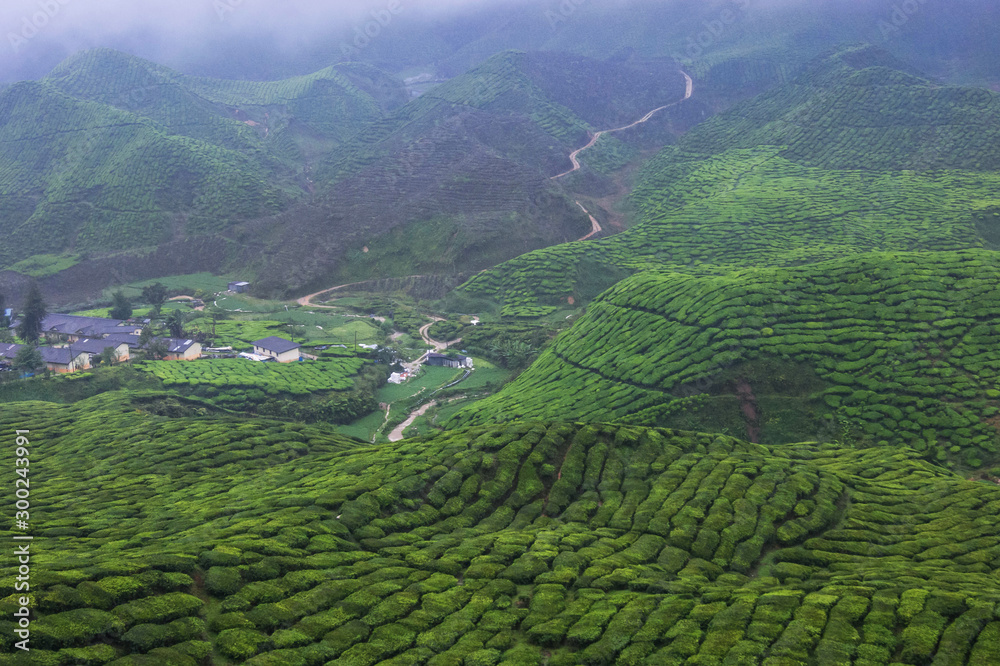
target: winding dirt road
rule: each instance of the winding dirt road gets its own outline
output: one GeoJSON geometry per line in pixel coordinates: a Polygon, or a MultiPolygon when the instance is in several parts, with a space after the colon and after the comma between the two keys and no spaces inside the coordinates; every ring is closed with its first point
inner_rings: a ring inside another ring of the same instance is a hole
{"type": "Polygon", "coordinates": [[[389,442],[397,442],[405,438],[403,434],[406,429],[415,422],[417,418],[424,415],[428,410],[437,405],[436,400],[425,404],[415,411],[403,422],[392,431],[388,437],[389,442]]]}
{"type": "Polygon", "coordinates": [[[344,289],[348,287],[364,284],[364,282],[355,282],[324,289],[318,292],[297,299],[297,303],[302,306],[320,308],[331,308],[334,306],[329,306],[314,304],[311,301],[315,298],[325,293],[344,289]]]}
{"type": "Polygon", "coordinates": [[[448,347],[449,343],[444,343],[436,341],[429,337],[429,330],[435,323],[446,320],[436,317],[432,317],[433,321],[420,328],[419,331],[421,337],[425,343],[435,348],[436,351],[440,352],[446,350],[448,347]]]}
{"type": "Polygon", "coordinates": [[[595,217],[577,200],[576,203],[590,219],[592,223],[592,231],[578,240],[579,241],[585,241],[602,232],[603,229],[595,217]]]}
{"type": "Polygon", "coordinates": [[[682,73],[686,80],[686,89],[684,98],[676,102],[659,107],[651,111],[639,120],[629,125],[613,129],[600,131],[592,135],[591,139],[587,145],[571,153],[570,158],[573,168],[561,174],[552,177],[551,180],[559,179],[564,177],[581,169],[581,165],[579,161],[579,155],[590,148],[594,146],[603,135],[613,133],[624,131],[649,121],[658,112],[681,103],[689,99],[693,94],[694,89],[693,80],[688,74],[682,71],[682,73]]]}

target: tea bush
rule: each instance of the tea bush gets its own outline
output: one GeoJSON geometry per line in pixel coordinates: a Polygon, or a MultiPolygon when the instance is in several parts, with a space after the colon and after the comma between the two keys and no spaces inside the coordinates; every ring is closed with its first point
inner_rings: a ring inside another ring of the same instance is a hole
{"type": "MultiPolygon", "coordinates": [[[[389,664],[434,663],[515,664],[813,663],[990,664],[998,645],[1000,530],[994,519],[1000,496],[996,484],[968,482],[900,447],[846,448],[818,443],[763,446],[720,435],[626,426],[517,423],[455,431],[378,446],[343,438],[324,427],[224,417],[163,417],[135,409],[135,394],[112,392],[71,405],[11,402],[0,416],[0,429],[31,426],[35,534],[73,526],[74,537],[60,541],[58,557],[39,552],[32,663],[198,664],[212,653],[247,664],[389,664]]],[[[0,618],[1,664],[14,662],[11,621],[0,618]]],[[[4,619],[16,607],[9,597],[0,601],[4,619]]],[[[0,463],[14,464],[10,447],[0,450],[0,463]]]]}

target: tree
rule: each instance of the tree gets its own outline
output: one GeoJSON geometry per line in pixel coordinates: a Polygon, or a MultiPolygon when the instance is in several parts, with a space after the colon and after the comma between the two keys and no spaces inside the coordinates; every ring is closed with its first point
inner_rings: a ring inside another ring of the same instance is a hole
{"type": "Polygon", "coordinates": [[[9,323],[6,318],[5,313],[5,298],[4,294],[0,291],[0,327],[6,327],[9,323]]]}
{"type": "Polygon", "coordinates": [[[148,326],[144,326],[139,335],[138,344],[140,348],[146,348],[148,344],[152,341],[154,336],[150,327],[148,326]]]}
{"type": "Polygon", "coordinates": [[[157,338],[153,338],[145,348],[147,358],[155,360],[163,360],[169,353],[169,348],[168,344],[165,340],[157,338]]]}
{"type": "Polygon", "coordinates": [[[172,337],[176,338],[180,338],[184,337],[184,328],[185,318],[184,313],[180,310],[173,310],[167,317],[165,323],[172,337]]]}
{"type": "Polygon", "coordinates": [[[42,332],[42,323],[47,314],[45,304],[40,290],[36,282],[32,282],[25,299],[22,309],[21,318],[16,328],[17,336],[30,345],[37,345],[42,332]]]}
{"type": "Polygon", "coordinates": [[[29,345],[24,345],[17,353],[13,361],[13,368],[23,374],[27,373],[31,373],[44,366],[44,361],[41,354],[35,346],[29,345]]]}
{"type": "Polygon", "coordinates": [[[133,309],[131,302],[120,289],[113,294],[113,306],[110,312],[110,317],[113,319],[126,320],[132,317],[133,309]]]}
{"type": "Polygon", "coordinates": [[[214,339],[216,335],[216,325],[219,321],[223,321],[229,319],[229,313],[226,311],[216,307],[212,307],[207,309],[212,321],[212,328],[211,337],[214,339]]]}
{"type": "Polygon", "coordinates": [[[142,288],[142,296],[143,300],[151,305],[156,309],[162,306],[167,301],[167,288],[162,284],[158,282],[142,288]]]}
{"type": "Polygon", "coordinates": [[[99,357],[101,364],[109,366],[113,365],[118,362],[119,356],[117,351],[112,347],[106,347],[101,353],[99,357]]]}

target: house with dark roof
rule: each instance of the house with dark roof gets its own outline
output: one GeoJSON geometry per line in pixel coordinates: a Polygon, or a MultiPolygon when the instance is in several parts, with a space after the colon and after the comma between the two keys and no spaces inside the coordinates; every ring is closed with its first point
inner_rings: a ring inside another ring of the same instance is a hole
{"type": "Polygon", "coordinates": [[[430,366],[448,367],[455,368],[473,368],[473,363],[472,358],[462,355],[449,356],[444,354],[436,353],[429,353],[426,360],[426,364],[430,366]]]}
{"type": "Polygon", "coordinates": [[[49,347],[39,347],[38,349],[48,370],[62,374],[90,368],[90,354],[84,351],[78,351],[70,347],[57,348],[49,347]]]}
{"type": "Polygon", "coordinates": [[[279,362],[286,363],[298,361],[300,357],[300,351],[301,345],[279,337],[272,336],[253,342],[253,353],[257,355],[273,358],[279,362]]]}
{"type": "MultiPolygon", "coordinates": [[[[84,369],[89,367],[90,356],[87,352],[74,350],[67,348],[37,347],[38,351],[42,358],[46,368],[51,371],[62,374],[84,369]]],[[[0,347],[0,357],[13,361],[23,345],[2,343],[0,347]]]]}
{"type": "Polygon", "coordinates": [[[130,350],[135,350],[141,347],[139,340],[140,336],[138,334],[126,333],[117,333],[115,334],[107,335],[102,339],[106,342],[113,342],[126,344],[130,350]]]}
{"type": "Polygon", "coordinates": [[[113,350],[116,356],[116,360],[120,362],[129,360],[130,356],[130,347],[128,343],[124,341],[117,341],[103,338],[99,339],[88,339],[79,340],[68,345],[73,351],[82,351],[88,353],[91,357],[89,365],[94,366],[93,357],[101,355],[105,349],[109,348],[113,350]]]}
{"type": "MultiPolygon", "coordinates": [[[[190,339],[162,338],[154,338],[155,341],[163,342],[167,348],[167,354],[164,360],[195,360],[201,357],[203,349],[201,343],[190,339]]],[[[96,343],[113,343],[126,345],[130,355],[144,348],[140,343],[140,336],[131,334],[111,334],[96,343]]]]}
{"type": "MultiPolygon", "coordinates": [[[[43,319],[40,330],[47,341],[57,341],[74,342],[86,338],[100,338],[112,333],[141,333],[142,326],[114,319],[58,314],[49,314],[43,319]]],[[[12,322],[11,328],[16,327],[16,322],[12,322]]]]}
{"type": "Polygon", "coordinates": [[[202,347],[201,343],[188,339],[162,338],[155,338],[156,341],[165,342],[168,352],[164,360],[195,360],[201,357],[202,351],[202,347]]]}

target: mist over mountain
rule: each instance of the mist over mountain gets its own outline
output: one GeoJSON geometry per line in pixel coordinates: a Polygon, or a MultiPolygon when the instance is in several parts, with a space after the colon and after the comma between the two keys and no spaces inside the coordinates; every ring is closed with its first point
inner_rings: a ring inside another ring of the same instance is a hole
{"type": "Polygon", "coordinates": [[[574,0],[527,2],[520,0],[464,0],[340,2],[317,3],[295,0],[278,5],[260,0],[193,0],[132,3],[121,0],[16,0],[0,6],[0,48],[7,51],[0,61],[0,83],[40,77],[75,51],[108,46],[193,74],[226,78],[273,79],[305,74],[344,60],[362,60],[397,73],[416,67],[434,68],[451,77],[506,49],[569,51],[602,58],[628,48],[647,56],[680,55],[710,64],[730,48],[749,49],[763,57],[796,44],[811,55],[842,41],[865,41],[883,46],[939,74],[980,78],[993,76],[988,67],[997,57],[997,46],[987,36],[1000,11],[990,0],[962,0],[950,3],[884,0],[731,0],[654,2],[650,0],[574,0]],[[960,72],[954,68],[956,60],[964,61],[960,72]]]}
{"type": "Polygon", "coordinates": [[[0,5],[0,429],[9,434],[0,463],[16,475],[8,496],[17,516],[0,534],[31,557],[0,556],[0,578],[18,581],[17,594],[0,595],[0,663],[109,666],[996,666],[1000,649],[1000,83],[996,0],[435,0],[287,0],[16,0],[0,5]]]}

